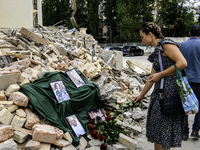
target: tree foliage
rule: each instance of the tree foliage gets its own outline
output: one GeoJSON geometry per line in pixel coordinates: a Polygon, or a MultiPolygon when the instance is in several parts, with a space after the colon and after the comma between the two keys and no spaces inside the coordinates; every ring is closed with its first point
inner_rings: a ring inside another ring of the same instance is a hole
{"type": "Polygon", "coordinates": [[[148,21],[153,21],[153,16],[151,12],[153,11],[153,8],[154,0],[139,0],[135,1],[123,0],[117,0],[117,19],[118,17],[117,25],[120,30],[120,33],[122,41],[131,42],[136,41],[136,42],[140,40],[139,35],[139,29],[143,20],[148,21]]]}
{"type": "MultiPolygon", "coordinates": [[[[108,42],[136,42],[140,41],[139,32],[140,26],[143,21],[153,21],[161,27],[163,32],[164,36],[173,37],[182,37],[187,36],[191,25],[195,23],[200,22],[200,13],[199,8],[194,5],[196,2],[195,0],[192,4],[189,0],[129,0],[104,0],[103,7],[103,15],[99,13],[99,4],[103,2],[102,0],[76,0],[76,4],[77,10],[74,17],[79,27],[86,27],[89,34],[93,35],[95,39],[100,40],[99,30],[101,30],[102,26],[100,26],[103,19],[103,27],[106,26],[108,30],[106,34],[108,42]],[[195,20],[195,15],[198,20],[195,20]],[[156,7],[158,11],[155,11],[156,7]],[[157,6],[154,5],[157,4],[157,6]]],[[[70,21],[72,11],[69,0],[42,0],[43,12],[43,25],[50,26],[62,21],[61,23],[70,29],[73,28],[72,24],[70,21]]]]}
{"type": "Polygon", "coordinates": [[[188,6],[185,6],[185,1],[181,0],[178,0],[174,1],[161,1],[161,8],[157,23],[162,29],[164,35],[170,37],[188,36],[189,30],[192,24],[194,24],[194,15],[192,11],[190,13],[188,6]]]}

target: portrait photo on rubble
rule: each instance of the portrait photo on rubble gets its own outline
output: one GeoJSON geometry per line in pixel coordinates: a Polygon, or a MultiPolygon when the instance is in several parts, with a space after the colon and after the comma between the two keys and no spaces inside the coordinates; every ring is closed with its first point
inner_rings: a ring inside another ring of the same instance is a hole
{"type": "Polygon", "coordinates": [[[105,121],[105,117],[101,110],[102,109],[94,109],[96,110],[89,111],[88,114],[89,115],[91,119],[95,119],[96,122],[103,121],[105,121]],[[97,119],[97,117],[98,116],[101,118],[97,119]]]}
{"type": "Polygon", "coordinates": [[[76,136],[78,137],[85,134],[87,132],[85,130],[77,118],[76,115],[72,115],[70,116],[66,116],[67,121],[72,129],[76,136]]]}
{"type": "Polygon", "coordinates": [[[77,88],[85,84],[85,83],[82,79],[78,74],[75,69],[70,69],[72,70],[66,71],[66,73],[69,77],[73,83],[74,83],[77,88]]]}
{"type": "Polygon", "coordinates": [[[59,102],[57,103],[61,103],[62,102],[70,99],[70,97],[64,85],[62,80],[58,81],[55,81],[50,83],[50,85],[55,96],[57,101],[59,102]]]}

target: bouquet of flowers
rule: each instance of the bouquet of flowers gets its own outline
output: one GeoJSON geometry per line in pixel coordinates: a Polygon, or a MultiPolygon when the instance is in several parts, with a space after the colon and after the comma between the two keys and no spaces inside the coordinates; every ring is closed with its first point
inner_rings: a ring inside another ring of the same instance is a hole
{"type": "Polygon", "coordinates": [[[99,139],[100,141],[104,141],[100,148],[102,150],[106,150],[107,148],[107,144],[111,145],[116,143],[118,140],[120,132],[121,133],[127,134],[124,130],[121,125],[116,124],[117,122],[115,118],[116,118],[116,115],[114,114],[111,115],[110,111],[108,109],[106,112],[106,116],[105,121],[100,121],[101,119],[98,115],[96,119],[97,121],[96,123],[94,118],[89,120],[89,124],[87,125],[87,129],[90,130],[90,135],[95,139],[99,139]]]}

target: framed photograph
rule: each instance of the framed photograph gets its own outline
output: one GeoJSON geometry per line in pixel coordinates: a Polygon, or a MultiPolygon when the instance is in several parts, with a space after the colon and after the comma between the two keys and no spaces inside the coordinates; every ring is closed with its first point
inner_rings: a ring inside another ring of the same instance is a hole
{"type": "Polygon", "coordinates": [[[72,116],[67,116],[66,119],[73,131],[77,137],[78,137],[85,134],[87,132],[85,130],[77,118],[76,115],[70,115],[72,116]]]}
{"type": "Polygon", "coordinates": [[[57,103],[61,103],[62,102],[70,99],[70,97],[64,85],[62,80],[58,81],[55,81],[50,83],[50,85],[55,96],[57,101],[59,102],[57,103]]]}
{"type": "Polygon", "coordinates": [[[75,85],[77,88],[85,84],[85,83],[82,79],[78,74],[75,69],[70,69],[72,70],[66,71],[66,73],[75,85]]]}
{"type": "Polygon", "coordinates": [[[95,119],[96,123],[98,120],[97,121],[97,117],[98,115],[101,119],[99,121],[105,121],[105,117],[101,110],[100,109],[96,109],[94,110],[93,110],[89,112],[88,111],[88,115],[89,115],[91,119],[95,119]]]}

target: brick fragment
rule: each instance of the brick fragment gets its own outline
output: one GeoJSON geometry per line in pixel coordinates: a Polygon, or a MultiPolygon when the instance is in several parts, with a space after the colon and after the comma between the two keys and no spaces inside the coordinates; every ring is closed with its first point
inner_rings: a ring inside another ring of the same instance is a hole
{"type": "Polygon", "coordinates": [[[32,128],[35,124],[40,123],[39,116],[38,118],[37,114],[32,112],[31,109],[27,108],[25,109],[26,115],[26,121],[24,126],[26,126],[24,127],[28,129],[32,129],[32,128]]]}
{"type": "Polygon", "coordinates": [[[6,91],[2,90],[0,92],[0,101],[4,101],[8,99],[7,98],[5,94],[5,92],[6,91]]]}
{"type": "Polygon", "coordinates": [[[10,139],[13,135],[13,131],[11,126],[6,126],[2,125],[1,127],[0,125],[0,142],[10,139]]]}
{"type": "Polygon", "coordinates": [[[56,141],[57,133],[55,131],[54,127],[49,125],[47,125],[35,124],[32,129],[33,133],[33,139],[34,141],[38,141],[48,143],[55,143],[56,141]]]}
{"type": "Polygon", "coordinates": [[[25,146],[25,150],[38,150],[40,147],[40,142],[38,141],[30,140],[30,142],[29,140],[25,146]]]}
{"type": "Polygon", "coordinates": [[[10,96],[8,100],[11,101],[13,101],[13,103],[19,106],[26,107],[27,107],[27,105],[29,101],[29,99],[21,92],[13,92],[10,96]]]}

